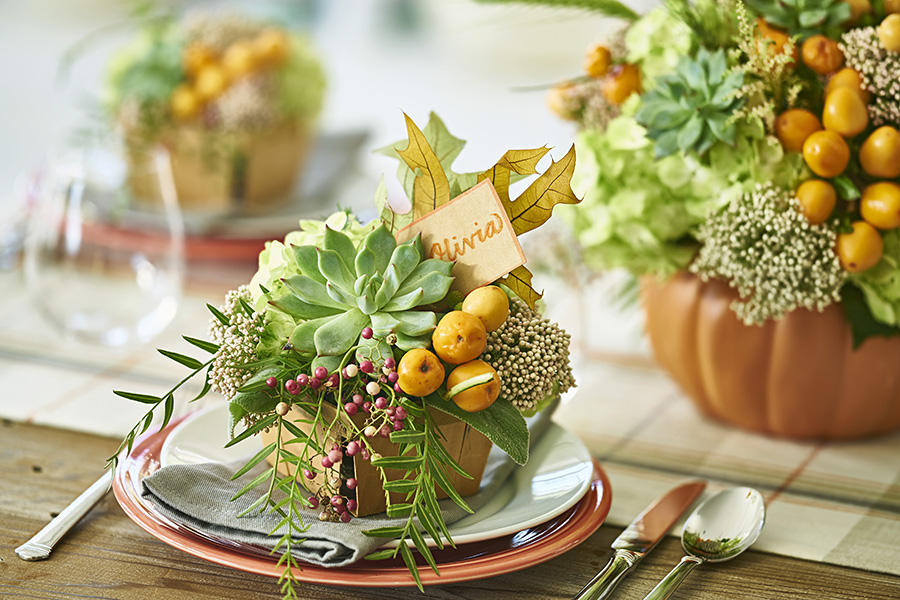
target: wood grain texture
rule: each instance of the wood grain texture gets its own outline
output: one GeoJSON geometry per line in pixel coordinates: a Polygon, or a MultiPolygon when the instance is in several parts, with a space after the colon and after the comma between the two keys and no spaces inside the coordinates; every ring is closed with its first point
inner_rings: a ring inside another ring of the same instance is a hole
{"type": "MultiPolygon", "coordinates": [[[[50,560],[34,563],[21,562],[13,551],[97,478],[106,456],[115,449],[118,441],[102,437],[0,421],[0,560],[0,598],[13,600],[90,598],[124,600],[166,599],[181,600],[280,598],[274,579],[240,572],[202,561],[161,543],[133,524],[109,495],[58,544],[50,560]]],[[[900,598],[900,577],[750,552],[727,564],[701,566],[685,582],[674,598],[707,600],[729,598],[781,600],[802,597],[885,600],[900,598]]],[[[620,530],[605,525],[594,536],[566,555],[518,573],[477,581],[427,588],[429,599],[569,600],[608,560],[608,546],[620,530]]],[[[679,540],[669,537],[622,584],[614,597],[623,600],[642,598],[681,556],[679,540]]],[[[353,599],[371,600],[378,599],[404,600],[424,597],[413,588],[368,589],[302,584],[301,597],[312,600],[353,599]]]]}

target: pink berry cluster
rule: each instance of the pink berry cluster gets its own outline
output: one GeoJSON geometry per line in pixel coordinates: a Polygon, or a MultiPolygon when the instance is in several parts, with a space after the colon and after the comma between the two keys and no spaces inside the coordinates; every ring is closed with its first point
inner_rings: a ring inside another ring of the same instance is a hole
{"type": "MultiPolygon", "coordinates": [[[[319,487],[318,493],[307,498],[308,504],[314,509],[321,507],[320,520],[349,522],[357,505],[355,497],[356,478],[342,476],[341,467],[345,457],[360,457],[363,461],[381,457],[372,448],[367,439],[377,436],[388,439],[393,431],[402,431],[409,413],[400,403],[402,393],[397,383],[398,377],[396,359],[387,356],[379,372],[372,360],[363,360],[345,365],[340,372],[329,373],[324,366],[315,367],[310,374],[302,373],[284,381],[283,388],[279,390],[279,382],[274,376],[265,380],[268,387],[279,391],[284,400],[277,405],[276,412],[282,416],[287,414],[294,396],[305,393],[341,392],[341,398],[335,398],[337,406],[349,416],[366,415],[362,423],[355,419],[356,433],[339,443],[333,443],[329,451],[310,455],[308,467],[303,470],[304,477],[309,480],[325,477],[324,484],[319,487]]],[[[371,328],[366,328],[361,335],[371,337],[371,328]]]]}

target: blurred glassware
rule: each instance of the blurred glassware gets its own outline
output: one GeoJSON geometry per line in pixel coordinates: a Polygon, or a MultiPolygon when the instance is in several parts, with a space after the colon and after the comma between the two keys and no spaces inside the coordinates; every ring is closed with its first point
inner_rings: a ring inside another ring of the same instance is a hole
{"type": "Polygon", "coordinates": [[[92,147],[50,162],[29,216],[25,244],[25,277],[33,305],[55,330],[67,338],[109,346],[121,346],[146,342],[165,329],[174,318],[181,298],[184,267],[184,229],[173,181],[169,154],[161,148],[149,149],[136,166],[133,162],[131,173],[154,183],[161,192],[159,203],[137,202],[128,184],[125,163],[120,153],[92,147]]]}

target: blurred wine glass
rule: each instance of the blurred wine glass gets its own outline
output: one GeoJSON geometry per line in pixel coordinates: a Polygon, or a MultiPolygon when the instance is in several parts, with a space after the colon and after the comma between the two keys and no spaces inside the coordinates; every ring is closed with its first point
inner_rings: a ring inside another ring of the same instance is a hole
{"type": "Polygon", "coordinates": [[[32,304],[58,333],[66,338],[109,346],[122,346],[144,343],[156,336],[174,319],[181,298],[184,263],[184,231],[167,152],[159,147],[129,156],[128,163],[112,150],[92,148],[52,160],[45,172],[28,222],[25,244],[25,276],[32,304]]]}

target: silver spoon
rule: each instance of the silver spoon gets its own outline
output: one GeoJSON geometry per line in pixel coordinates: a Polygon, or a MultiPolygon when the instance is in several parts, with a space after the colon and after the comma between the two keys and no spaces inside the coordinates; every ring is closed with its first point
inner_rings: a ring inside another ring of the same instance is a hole
{"type": "Polygon", "coordinates": [[[728,560],[740,554],[756,541],[762,529],[765,519],[765,505],[761,494],[751,487],[736,487],[722,491],[700,505],[691,515],[685,523],[682,534],[682,546],[687,554],[643,600],[662,600],[670,597],[694,567],[704,562],[719,562],[728,560]]]}

